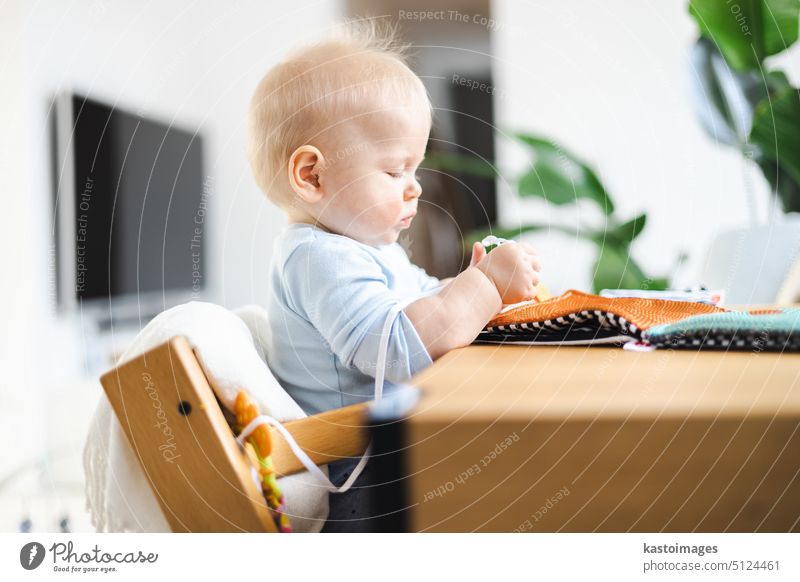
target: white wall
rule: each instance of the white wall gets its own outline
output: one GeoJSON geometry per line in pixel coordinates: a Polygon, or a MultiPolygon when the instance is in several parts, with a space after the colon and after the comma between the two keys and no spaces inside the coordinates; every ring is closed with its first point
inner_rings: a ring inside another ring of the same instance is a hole
{"type": "MultiPolygon", "coordinates": [[[[155,2],[87,0],[31,2],[10,1],[0,7],[0,70],[3,80],[0,101],[0,173],[4,215],[0,253],[3,320],[0,350],[0,437],[5,443],[17,441],[23,429],[33,437],[26,447],[3,447],[0,475],[44,450],[65,446],[65,435],[47,428],[44,421],[86,417],[98,394],[96,385],[81,382],[86,345],[80,318],[57,315],[54,304],[55,283],[50,244],[52,229],[48,120],[50,100],[55,93],[69,89],[157,118],[200,129],[206,144],[206,172],[214,181],[206,265],[211,299],[231,307],[265,302],[272,238],[285,221],[280,211],[265,201],[252,180],[245,153],[244,126],[247,103],[258,80],[294,44],[319,37],[344,11],[340,1],[278,3],[252,0],[233,2],[155,2]]],[[[84,434],[70,435],[68,454],[77,455],[84,434]]],[[[61,423],[71,432],[86,430],[86,421],[61,423]]]]}
{"type": "MultiPolygon", "coordinates": [[[[611,193],[622,218],[631,218],[643,211],[648,211],[648,226],[635,245],[633,254],[652,276],[667,274],[680,248],[691,253],[691,259],[677,279],[680,284],[702,282],[697,270],[712,236],[722,230],[750,224],[744,173],[756,191],[755,220],[765,220],[770,199],[761,175],[748,171],[737,152],[714,144],[700,128],[689,102],[687,53],[697,37],[696,27],[688,14],[685,0],[538,2],[498,0],[491,6],[499,27],[493,36],[495,81],[500,91],[496,104],[496,120],[500,129],[523,129],[549,136],[592,164],[611,193]]],[[[594,257],[594,247],[582,241],[554,234],[533,237],[545,262],[544,280],[555,290],[590,287],[589,266],[594,257]]],[[[506,188],[501,204],[501,215],[510,226],[532,220],[599,225],[600,214],[589,204],[576,210],[554,211],[541,202],[529,201],[519,207],[506,188]]],[[[505,139],[498,143],[499,160],[518,169],[523,158],[505,139]]],[[[800,51],[794,50],[780,61],[789,65],[795,84],[800,76],[800,51]]]]}
{"type": "Polygon", "coordinates": [[[36,220],[35,212],[41,205],[35,203],[29,181],[33,171],[21,171],[30,165],[33,153],[33,140],[30,129],[30,108],[25,93],[20,89],[26,81],[26,70],[19,56],[19,33],[24,23],[24,11],[13,3],[4,7],[0,21],[0,72],[3,82],[0,91],[0,172],[0,196],[2,200],[3,218],[0,230],[0,264],[2,268],[0,279],[0,371],[0,440],[3,444],[0,459],[0,475],[4,476],[26,462],[31,451],[40,451],[45,440],[43,432],[44,418],[36,412],[41,410],[43,398],[30,371],[38,368],[34,364],[40,354],[37,335],[46,301],[46,247],[43,240],[37,239],[31,226],[36,220]],[[20,429],[26,430],[27,439],[24,447],[12,446],[20,440],[20,429]]]}

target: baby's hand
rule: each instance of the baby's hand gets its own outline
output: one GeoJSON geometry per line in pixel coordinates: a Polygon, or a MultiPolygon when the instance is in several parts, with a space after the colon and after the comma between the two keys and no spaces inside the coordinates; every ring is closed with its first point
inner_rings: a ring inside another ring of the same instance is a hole
{"type": "Polygon", "coordinates": [[[471,261],[469,266],[472,267],[476,266],[487,254],[485,247],[481,243],[476,241],[473,245],[471,261]]]}
{"type": "Polygon", "coordinates": [[[536,293],[536,288],[539,283],[539,273],[541,265],[535,250],[531,245],[521,242],[516,242],[512,244],[504,244],[493,249],[491,253],[481,255],[474,245],[472,259],[477,263],[471,265],[479,269],[492,281],[500,295],[503,303],[508,304],[532,299],[536,293]]]}

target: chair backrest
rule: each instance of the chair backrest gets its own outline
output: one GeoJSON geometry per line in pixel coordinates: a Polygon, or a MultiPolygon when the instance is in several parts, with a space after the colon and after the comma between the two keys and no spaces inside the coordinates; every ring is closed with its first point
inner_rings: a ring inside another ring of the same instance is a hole
{"type": "Polygon", "coordinates": [[[713,289],[725,289],[727,304],[768,304],[792,302],[797,300],[797,289],[790,289],[786,286],[791,283],[793,265],[800,260],[800,216],[785,216],[783,221],[768,225],[725,232],[715,238],[707,255],[702,274],[702,283],[713,289]]]}
{"type": "Polygon", "coordinates": [[[209,384],[187,341],[182,338],[176,338],[102,375],[101,383],[153,490],[166,519],[174,532],[200,531],[217,532],[247,531],[256,532],[275,532],[276,528],[268,507],[252,478],[245,454],[233,437],[209,384]]]}
{"type": "MultiPolygon", "coordinates": [[[[183,337],[177,337],[102,375],[101,382],[106,394],[173,532],[277,532],[268,507],[253,479],[250,464],[243,449],[235,439],[209,383],[189,343],[183,337]]],[[[368,439],[366,428],[367,408],[363,403],[286,423],[285,427],[316,464],[323,464],[364,453],[368,439]]],[[[281,435],[272,430],[273,460],[278,475],[286,475],[305,470],[281,435]]]]}

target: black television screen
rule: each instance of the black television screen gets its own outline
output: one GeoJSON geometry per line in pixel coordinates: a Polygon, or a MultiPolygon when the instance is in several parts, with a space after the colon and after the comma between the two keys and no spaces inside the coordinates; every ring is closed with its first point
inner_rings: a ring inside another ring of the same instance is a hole
{"type": "Polygon", "coordinates": [[[59,226],[60,262],[62,292],[67,303],[109,301],[167,295],[183,290],[195,295],[204,287],[204,245],[207,211],[201,138],[193,132],[162,123],[77,95],[69,95],[59,114],[69,118],[66,131],[62,122],[59,140],[63,153],[58,192],[59,226]]]}

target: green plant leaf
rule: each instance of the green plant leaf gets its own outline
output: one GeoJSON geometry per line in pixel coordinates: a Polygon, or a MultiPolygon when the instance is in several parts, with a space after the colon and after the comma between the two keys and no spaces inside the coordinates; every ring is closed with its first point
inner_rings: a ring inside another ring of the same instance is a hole
{"type": "Polygon", "coordinates": [[[787,87],[773,96],[763,100],[757,106],[750,138],[752,143],[758,146],[765,157],[777,161],[796,181],[800,182],[800,91],[791,87],[787,87]]]}
{"type": "MultiPolygon", "coordinates": [[[[599,255],[595,263],[593,280],[592,284],[595,294],[604,289],[614,289],[618,288],[631,289],[640,289],[645,284],[651,284],[654,280],[647,277],[637,263],[627,254],[627,248],[621,249],[608,244],[599,248],[599,255]]],[[[653,289],[652,285],[647,287],[653,289]]]]}
{"type": "Polygon", "coordinates": [[[467,234],[463,241],[464,250],[471,253],[471,248],[474,242],[480,241],[487,236],[491,235],[509,240],[513,240],[517,238],[522,234],[532,232],[537,232],[558,231],[570,236],[586,236],[572,229],[558,225],[551,225],[532,224],[528,225],[523,225],[513,228],[500,228],[496,227],[484,228],[471,231],[467,234]]]}
{"type": "MultiPolygon", "coordinates": [[[[604,288],[626,288],[659,290],[668,289],[669,279],[647,277],[640,266],[629,255],[629,244],[641,233],[646,223],[646,214],[642,214],[627,222],[602,233],[594,233],[587,231],[579,231],[559,225],[548,225],[536,224],[524,225],[514,228],[498,228],[480,229],[469,232],[463,242],[465,254],[470,254],[473,243],[489,235],[507,239],[515,239],[523,233],[557,231],[569,236],[585,238],[595,243],[598,249],[598,258],[594,265],[593,290],[597,292],[604,288]]],[[[678,266],[685,258],[678,256],[678,266]]]]}
{"type": "Polygon", "coordinates": [[[757,162],[763,174],[770,185],[771,191],[780,201],[784,212],[800,212],[800,183],[796,182],[778,163],[772,160],[762,159],[757,162]]]}
{"type": "Polygon", "coordinates": [[[762,77],[766,82],[770,96],[775,94],[791,88],[792,86],[788,78],[784,72],[779,70],[775,70],[767,73],[762,77]]]}
{"type": "MultiPolygon", "coordinates": [[[[605,230],[605,238],[607,242],[610,240],[616,241],[619,246],[627,246],[631,244],[635,238],[640,235],[646,224],[648,214],[644,213],[618,226],[611,228],[605,230]]],[[[602,237],[602,233],[599,235],[602,237]]]]}
{"type": "Polygon", "coordinates": [[[731,69],[724,60],[714,43],[701,36],[691,51],[691,72],[690,77],[691,101],[696,114],[707,134],[715,141],[731,146],[743,147],[751,129],[753,116],[757,103],[767,95],[768,91],[761,74],[751,71],[739,72],[731,69]]]}
{"type": "Polygon", "coordinates": [[[670,282],[668,278],[649,278],[643,282],[640,288],[644,290],[653,290],[651,291],[665,290],[669,288],[669,284],[670,282]]]}
{"type": "Polygon", "coordinates": [[[550,203],[558,205],[566,205],[577,202],[577,198],[581,197],[579,188],[577,188],[556,169],[546,164],[535,162],[530,170],[518,180],[518,193],[524,197],[540,197],[550,203]]]}
{"type": "Polygon", "coordinates": [[[800,4],[795,0],[738,0],[731,2],[720,0],[690,0],[688,10],[697,23],[702,34],[718,45],[727,62],[734,68],[741,71],[760,69],[762,61],[767,57],[782,52],[798,39],[798,15],[800,15],[800,4]]]}
{"type": "Polygon", "coordinates": [[[780,197],[785,211],[798,210],[797,191],[800,186],[800,91],[791,87],[786,87],[773,96],[761,101],[756,108],[750,140],[751,144],[758,148],[759,156],[758,162],[773,189],[780,197]]]}
{"type": "Polygon", "coordinates": [[[557,144],[525,133],[518,133],[514,136],[528,147],[533,156],[530,168],[518,181],[518,192],[522,197],[533,196],[540,197],[553,204],[562,205],[575,203],[579,199],[590,199],[597,203],[606,216],[614,212],[614,205],[609,195],[596,175],[590,168],[575,156],[557,144]]]}
{"type": "Polygon", "coordinates": [[[798,18],[800,14],[800,3],[796,0],[764,0],[762,4],[763,30],[763,43],[765,55],[770,56],[781,52],[786,49],[798,39],[798,18]]]}
{"type": "Polygon", "coordinates": [[[499,173],[495,166],[491,163],[478,157],[444,152],[428,152],[421,167],[447,172],[461,173],[479,177],[490,178],[496,177],[499,173]]]}

